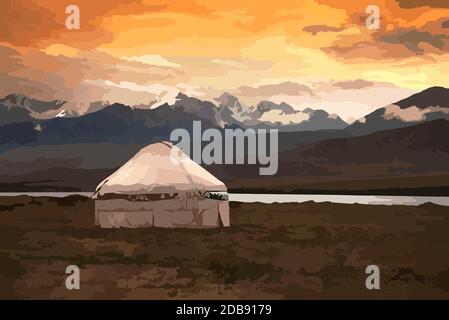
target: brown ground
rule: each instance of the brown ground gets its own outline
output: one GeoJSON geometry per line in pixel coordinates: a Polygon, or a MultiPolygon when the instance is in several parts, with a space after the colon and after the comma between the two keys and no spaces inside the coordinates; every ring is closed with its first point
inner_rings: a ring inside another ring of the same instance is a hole
{"type": "Polygon", "coordinates": [[[449,258],[447,246],[449,242],[449,212],[447,207],[428,204],[417,207],[349,205],[327,203],[279,204],[253,204],[231,203],[231,227],[226,229],[205,230],[165,229],[102,229],[93,226],[93,201],[83,197],[53,198],[23,197],[0,198],[0,298],[66,298],[121,299],[126,298],[149,299],[216,299],[377,298],[449,298],[449,258]],[[381,267],[381,290],[368,291],[365,287],[365,267],[371,263],[381,267]],[[65,287],[65,267],[72,263],[81,268],[81,289],[69,291],[65,287]]]}

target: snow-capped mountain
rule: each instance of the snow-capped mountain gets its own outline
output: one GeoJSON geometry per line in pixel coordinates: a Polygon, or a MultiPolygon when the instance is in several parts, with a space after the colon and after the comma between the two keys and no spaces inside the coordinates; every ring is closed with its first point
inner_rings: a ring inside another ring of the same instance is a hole
{"type": "Polygon", "coordinates": [[[251,121],[251,114],[254,109],[243,104],[234,96],[226,92],[214,100],[219,104],[218,106],[219,114],[224,123],[228,125],[236,125],[245,126],[245,122],[251,121]]]}
{"type": "Polygon", "coordinates": [[[239,102],[238,98],[227,93],[225,93],[215,100],[221,103],[218,106],[220,115],[225,123],[229,125],[236,124],[243,127],[272,128],[277,128],[282,131],[312,131],[326,129],[344,129],[348,124],[336,115],[331,115],[323,110],[315,110],[308,108],[304,110],[297,110],[288,104],[283,102],[279,104],[269,101],[262,101],[256,106],[247,106],[239,102]]]}
{"type": "Polygon", "coordinates": [[[56,117],[74,117],[79,115],[76,111],[63,109],[61,108],[67,106],[67,101],[60,100],[44,101],[27,97],[27,96],[20,94],[10,94],[1,99],[0,100],[0,125],[8,124],[11,123],[24,122],[49,119],[56,117]]]}
{"type": "Polygon", "coordinates": [[[346,129],[355,134],[367,134],[375,131],[399,128],[405,127],[428,121],[439,119],[445,119],[449,120],[449,89],[442,87],[432,87],[402,100],[378,109],[353,123],[346,129]]]}

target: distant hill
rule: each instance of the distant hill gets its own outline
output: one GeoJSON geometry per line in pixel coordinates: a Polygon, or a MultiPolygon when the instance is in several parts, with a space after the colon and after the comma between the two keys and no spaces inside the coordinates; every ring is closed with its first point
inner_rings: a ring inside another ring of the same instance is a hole
{"type": "Polygon", "coordinates": [[[284,151],[279,154],[279,170],[275,177],[256,177],[256,168],[240,168],[236,166],[231,166],[221,173],[225,180],[229,181],[229,187],[236,189],[254,188],[283,191],[302,190],[328,190],[334,188],[363,190],[374,186],[378,188],[382,187],[386,189],[394,187],[391,182],[393,178],[403,184],[402,188],[406,189],[414,186],[401,182],[413,177],[422,177],[422,186],[444,187],[449,193],[449,145],[446,138],[449,134],[449,121],[440,119],[409,127],[375,132],[369,135],[325,140],[309,143],[300,144],[293,150],[284,151]]]}
{"type": "Polygon", "coordinates": [[[320,168],[322,174],[326,175],[345,174],[370,176],[381,175],[401,174],[405,172],[414,173],[436,171],[449,171],[449,144],[447,140],[449,133],[449,121],[440,119],[413,126],[397,129],[379,131],[368,135],[336,139],[330,139],[298,146],[296,150],[282,154],[283,161],[287,161],[293,165],[297,173],[316,174],[316,172],[307,172],[307,166],[313,164],[316,169],[320,168]],[[357,172],[357,168],[367,167],[364,171],[357,172]]]}
{"type": "MultiPolygon", "coordinates": [[[[397,183],[404,189],[414,187],[425,188],[425,194],[437,194],[444,188],[449,187],[449,144],[445,141],[449,133],[449,120],[436,120],[404,128],[376,132],[365,136],[332,138],[337,133],[330,131],[319,140],[315,140],[313,135],[294,146],[290,145],[283,146],[279,155],[279,170],[275,176],[259,176],[259,165],[212,165],[204,167],[225,182],[231,190],[246,190],[288,192],[295,190],[299,192],[326,190],[355,190],[360,193],[362,189],[377,188],[391,189],[397,183]]],[[[108,142],[106,143],[93,143],[25,146],[0,153],[0,181],[4,189],[17,188],[9,191],[36,190],[43,186],[47,190],[54,190],[58,188],[65,190],[81,190],[90,191],[97,185],[100,178],[108,175],[134,155],[143,145],[130,142],[124,144],[108,142]]],[[[279,141],[286,141],[292,133],[287,133],[279,141]]]]}
{"type": "Polygon", "coordinates": [[[436,87],[431,87],[421,92],[415,94],[409,97],[394,103],[402,108],[406,108],[410,107],[415,106],[422,109],[427,108],[433,106],[437,106],[447,108],[449,108],[449,89],[444,87],[434,86],[436,87]]]}
{"type": "Polygon", "coordinates": [[[173,105],[165,104],[155,108],[135,108],[119,104],[98,103],[91,112],[81,116],[44,119],[34,119],[32,110],[23,102],[0,104],[0,116],[4,112],[9,116],[0,118],[0,169],[0,184],[6,190],[15,191],[28,190],[90,190],[97,185],[99,179],[121,165],[142,147],[151,143],[168,139],[173,129],[180,128],[192,131],[192,121],[201,121],[202,129],[213,128],[223,130],[228,126],[244,128],[279,128],[279,170],[275,176],[259,177],[259,165],[211,165],[205,167],[228,184],[231,189],[278,188],[279,192],[298,189],[328,188],[338,182],[340,187],[351,188],[355,186],[364,187],[354,181],[363,181],[396,178],[425,177],[426,185],[444,185],[435,176],[449,175],[449,121],[445,120],[447,107],[447,89],[436,86],[367,115],[365,123],[354,124],[346,128],[337,118],[321,111],[308,109],[299,111],[284,103],[278,104],[264,100],[254,107],[247,107],[240,103],[237,98],[227,94],[221,96],[218,107],[212,103],[180,94],[173,105]],[[426,116],[412,122],[417,110],[426,116]],[[340,129],[315,130],[320,127],[335,126],[340,129]],[[426,103],[423,97],[431,98],[432,102],[426,103]],[[297,120],[287,122],[288,116],[297,120]],[[277,120],[273,122],[273,114],[277,120]]]}

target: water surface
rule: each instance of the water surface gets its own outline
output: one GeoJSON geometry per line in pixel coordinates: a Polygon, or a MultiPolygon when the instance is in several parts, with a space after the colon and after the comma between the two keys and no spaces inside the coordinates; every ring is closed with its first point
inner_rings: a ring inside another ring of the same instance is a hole
{"type": "MultiPolygon", "coordinates": [[[[400,205],[417,206],[429,202],[440,205],[449,206],[449,197],[406,196],[389,196],[367,195],[324,195],[302,194],[229,194],[229,200],[232,201],[244,202],[281,203],[295,202],[299,203],[308,201],[321,202],[328,202],[348,204],[387,205],[400,205]]],[[[93,196],[93,192],[2,192],[0,196],[15,196],[26,195],[34,197],[66,197],[72,195],[79,195],[89,197],[93,196]]]]}

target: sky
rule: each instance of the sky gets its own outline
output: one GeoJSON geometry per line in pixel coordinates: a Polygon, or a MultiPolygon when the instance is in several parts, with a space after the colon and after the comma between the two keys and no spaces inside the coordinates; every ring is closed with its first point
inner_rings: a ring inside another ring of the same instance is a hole
{"type": "Polygon", "coordinates": [[[288,103],[299,110],[309,107],[323,110],[340,115],[344,120],[352,121],[377,108],[387,105],[431,86],[449,86],[449,0],[345,0],[289,0],[267,1],[239,0],[113,0],[103,1],[81,0],[1,0],[0,8],[0,94],[21,93],[37,99],[48,100],[58,99],[70,101],[68,107],[85,113],[93,101],[119,102],[128,105],[145,105],[154,107],[166,102],[172,103],[179,92],[211,102],[225,91],[237,96],[243,104],[254,105],[263,100],[288,103]],[[80,29],[66,29],[67,5],[77,5],[80,11],[80,29]],[[380,11],[379,29],[368,28],[366,22],[373,12],[365,10],[374,4],[380,11]]]}

